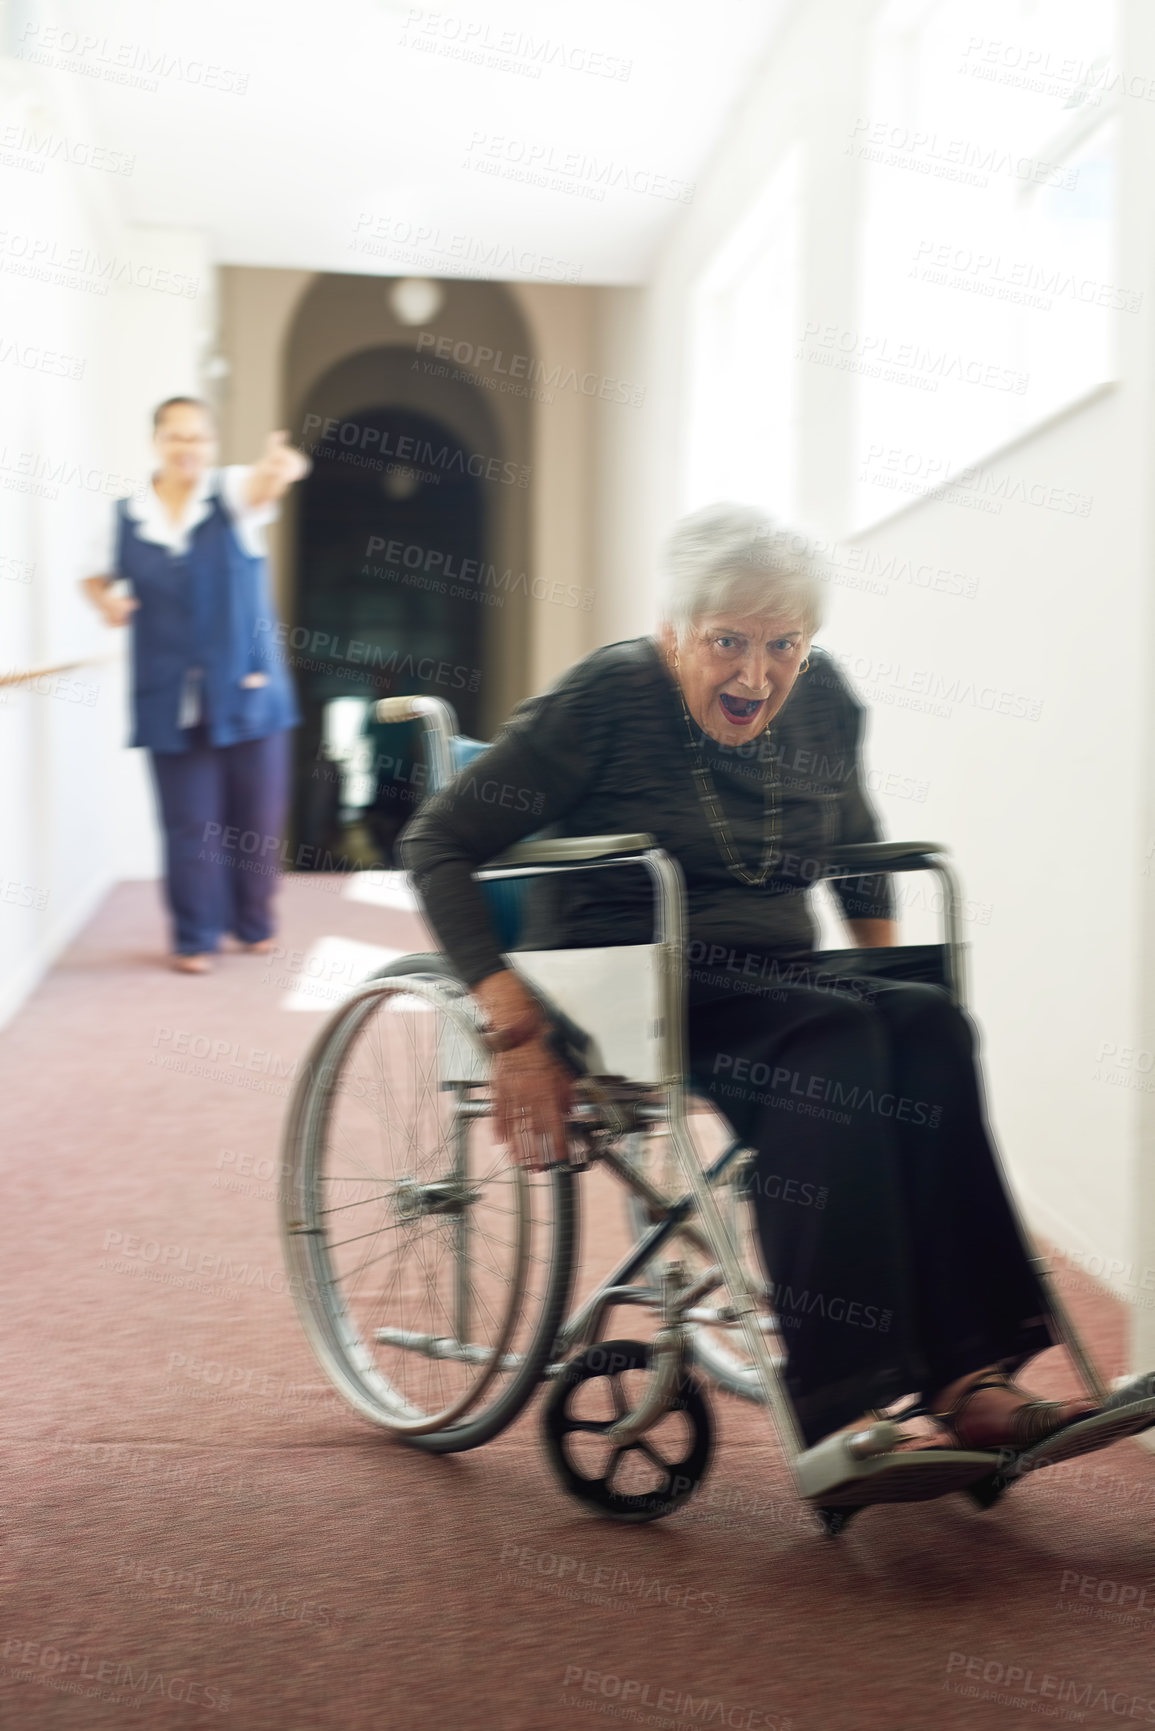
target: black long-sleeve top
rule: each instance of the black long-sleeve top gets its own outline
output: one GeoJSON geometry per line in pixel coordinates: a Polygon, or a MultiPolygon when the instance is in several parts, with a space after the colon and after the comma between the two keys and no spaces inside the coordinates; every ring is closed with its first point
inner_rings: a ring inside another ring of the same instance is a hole
{"type": "MultiPolygon", "coordinates": [[[[743,866],[758,871],[764,845],[764,779],[773,777],[775,818],[772,872],[764,886],[748,886],[730,872],[700,800],[679,692],[653,638],[638,638],[599,649],[574,666],[546,693],[522,702],[485,753],[422,806],[402,837],[402,853],[437,939],[459,977],[469,987],[506,966],[482,888],[470,874],[513,843],[544,830],[560,836],[647,832],[678,861],[685,878],[691,960],[718,944],[766,954],[791,955],[814,949],[815,927],[805,894],[839,845],[879,840],[878,826],[863,789],[858,751],[863,711],[829,655],[817,649],[767,732],[736,747],[723,746],[692,727],[732,834],[731,847],[743,866]]],[[[531,949],[646,943],[652,939],[653,891],[648,875],[632,866],[532,879],[530,910],[517,947],[531,949]]],[[[834,886],[848,918],[891,917],[893,905],[887,879],[872,877],[834,886]]]]}

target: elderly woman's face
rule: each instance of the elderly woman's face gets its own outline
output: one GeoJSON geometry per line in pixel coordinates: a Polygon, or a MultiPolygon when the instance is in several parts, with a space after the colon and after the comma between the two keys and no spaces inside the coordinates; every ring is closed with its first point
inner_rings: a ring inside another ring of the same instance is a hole
{"type": "Polygon", "coordinates": [[[795,616],[710,614],[697,620],[679,644],[671,627],[663,629],[662,642],[692,717],[709,736],[726,745],[738,745],[762,732],[785,703],[809,648],[809,637],[795,616]]]}

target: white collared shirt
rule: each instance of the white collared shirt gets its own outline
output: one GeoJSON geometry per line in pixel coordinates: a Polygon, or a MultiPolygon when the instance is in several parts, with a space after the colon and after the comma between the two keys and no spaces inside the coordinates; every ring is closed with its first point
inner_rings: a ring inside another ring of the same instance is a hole
{"type": "MultiPolygon", "coordinates": [[[[255,507],[248,503],[246,493],[250,465],[230,465],[205,471],[179,523],[173,520],[151,484],[138,496],[126,500],[125,508],[138,538],[166,548],[176,557],[187,553],[194,530],[210,515],[212,495],[218,491],[242,550],[254,558],[266,556],[264,528],[279,517],[279,503],[271,502],[255,507]]],[[[92,542],[91,574],[116,578],[117,521],[114,509],[92,542]]],[[[183,728],[198,724],[202,716],[201,669],[191,668],[181,695],[178,725],[183,728]]]]}
{"type": "MultiPolygon", "coordinates": [[[[209,516],[213,491],[220,491],[222,502],[243,550],[254,557],[266,556],[264,528],[279,517],[279,503],[272,502],[255,507],[249,505],[245,494],[251,465],[232,465],[206,471],[191,498],[182,521],[175,523],[150,483],[139,496],[126,500],[126,510],[140,538],[165,547],[178,556],[187,552],[193,531],[209,516]]],[[[112,511],[93,540],[90,555],[90,574],[115,577],[116,513],[112,511]]]]}

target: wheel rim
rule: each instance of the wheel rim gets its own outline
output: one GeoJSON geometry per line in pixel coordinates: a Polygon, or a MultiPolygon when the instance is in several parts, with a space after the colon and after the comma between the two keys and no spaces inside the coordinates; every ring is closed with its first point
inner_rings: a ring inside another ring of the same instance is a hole
{"type": "Polygon", "coordinates": [[[610,1341],[597,1344],[564,1366],[549,1396],[543,1414],[544,1435],[552,1464],[569,1494],[604,1513],[620,1519],[654,1518],[671,1513],[695,1492],[708,1468],[712,1452],[713,1432],[708,1406],[698,1382],[687,1371],[682,1374],[668,1410],[650,1430],[624,1444],[614,1445],[605,1433],[637,1404],[649,1373],[650,1349],[646,1342],[610,1341]]]}
{"type": "Polygon", "coordinates": [[[366,1416],[397,1431],[418,1435],[450,1427],[472,1409],[507,1365],[526,1290],[531,1234],[529,1182],[493,1140],[488,1112],[489,1058],[463,993],[429,977],[411,976],[368,984],[350,999],[320,1036],[301,1075],[289,1129],[289,1178],[284,1198],[284,1232],[295,1297],[314,1350],[341,1392],[366,1416]]]}

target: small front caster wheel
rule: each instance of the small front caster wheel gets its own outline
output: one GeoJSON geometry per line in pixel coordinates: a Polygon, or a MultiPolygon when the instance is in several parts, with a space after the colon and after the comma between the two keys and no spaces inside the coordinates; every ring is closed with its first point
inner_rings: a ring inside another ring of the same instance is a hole
{"type": "Polygon", "coordinates": [[[692,1496],[706,1475],[713,1450],[713,1420],[702,1384],[686,1370],[681,1371],[670,1406],[651,1428],[631,1442],[616,1445],[605,1436],[613,1425],[639,1404],[650,1367],[650,1346],[645,1342],[618,1340],[597,1343],[569,1362],[557,1376],[544,1404],[542,1419],[547,1457],[567,1492],[599,1514],[615,1520],[639,1522],[657,1519],[673,1512],[692,1496]]]}
{"type": "Polygon", "coordinates": [[[967,1486],[965,1493],[978,1508],[984,1511],[992,1507],[1002,1495],[1007,1487],[1007,1481],[1001,1480],[996,1472],[985,1478],[974,1481],[967,1486]]]}
{"type": "Polygon", "coordinates": [[[814,1511],[826,1536],[839,1537],[853,1516],[860,1511],[858,1506],[815,1506],[814,1511]]]}

